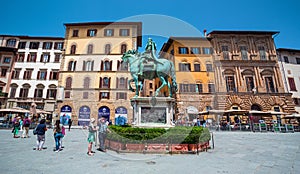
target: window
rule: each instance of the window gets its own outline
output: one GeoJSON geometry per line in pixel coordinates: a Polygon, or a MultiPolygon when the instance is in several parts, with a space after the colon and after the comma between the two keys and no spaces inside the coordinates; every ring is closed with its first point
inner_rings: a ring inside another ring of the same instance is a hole
{"type": "Polygon", "coordinates": [[[110,78],[106,77],[102,78],[100,78],[100,88],[110,88],[110,78]]]}
{"type": "Polygon", "coordinates": [[[240,46],[240,48],[242,60],[248,60],[248,55],[246,46],[240,46]]]}
{"type": "Polygon", "coordinates": [[[11,61],[11,57],[4,57],[3,63],[5,64],[9,64],[11,61]]]}
{"type": "Polygon", "coordinates": [[[110,36],[108,37],[113,36],[114,36],[114,30],[112,29],[105,29],[104,32],[104,36],[110,36]]]}
{"type": "Polygon", "coordinates": [[[10,94],[9,98],[15,98],[17,87],[18,86],[11,86],[10,94]]]}
{"type": "Polygon", "coordinates": [[[83,61],[83,71],[93,71],[93,69],[94,61],[83,61]]]}
{"type": "Polygon", "coordinates": [[[59,76],[59,70],[53,70],[55,71],[51,71],[50,74],[49,80],[58,80],[59,76]]]}
{"type": "Polygon", "coordinates": [[[36,60],[37,54],[35,53],[31,53],[27,55],[27,62],[36,62],[36,60]]]}
{"type": "Polygon", "coordinates": [[[215,88],[214,84],[208,84],[208,89],[210,93],[215,92],[215,88]]]}
{"type": "Polygon", "coordinates": [[[280,107],[276,106],[278,107],[274,107],[274,111],[276,112],[280,112],[280,107]]]}
{"type": "Polygon", "coordinates": [[[110,44],[106,44],[105,47],[105,54],[110,54],[111,50],[111,45],[110,44]]]}
{"type": "Polygon", "coordinates": [[[212,64],[206,64],[206,71],[209,72],[213,72],[212,64]]]}
{"type": "Polygon", "coordinates": [[[76,67],[76,61],[70,61],[68,64],[68,71],[75,71],[76,67]]]}
{"type": "Polygon", "coordinates": [[[92,37],[96,36],[97,32],[97,30],[95,29],[91,29],[87,30],[87,36],[92,37]]]}
{"type": "Polygon", "coordinates": [[[16,45],[16,39],[10,39],[6,41],[8,42],[7,43],[6,46],[9,47],[15,47],[16,45]]]}
{"type": "Polygon", "coordinates": [[[40,80],[46,80],[47,74],[47,70],[40,70],[39,72],[38,70],[37,79],[40,80]]]}
{"type": "Polygon", "coordinates": [[[55,50],[62,50],[63,48],[63,42],[55,42],[54,47],[55,50]]]}
{"type": "Polygon", "coordinates": [[[267,92],[271,92],[274,93],[275,91],[274,85],[272,77],[265,77],[266,88],[267,92]]]}
{"type": "Polygon", "coordinates": [[[254,87],[254,82],[253,77],[247,77],[245,78],[246,82],[247,90],[248,92],[252,92],[255,86],[254,87]]]}
{"type": "Polygon", "coordinates": [[[72,45],[71,47],[70,54],[76,54],[76,45],[72,45]]]}
{"type": "Polygon", "coordinates": [[[191,69],[190,63],[179,63],[179,71],[190,71],[191,69]]]}
{"type": "Polygon", "coordinates": [[[30,42],[29,48],[32,49],[38,49],[39,48],[39,44],[41,43],[37,42],[30,42]]]}
{"type": "Polygon", "coordinates": [[[7,71],[9,70],[6,68],[1,68],[1,77],[6,77],[7,71]]]}
{"type": "Polygon", "coordinates": [[[229,60],[230,59],[229,56],[229,50],[228,46],[222,46],[222,49],[221,47],[223,54],[223,59],[225,60],[229,60]]]}
{"type": "Polygon", "coordinates": [[[27,86],[24,86],[24,87],[20,89],[19,96],[21,98],[27,98],[28,97],[29,89],[27,86]]]}
{"type": "Polygon", "coordinates": [[[266,56],[266,52],[264,46],[258,46],[259,56],[260,56],[260,60],[267,60],[266,56]]]}
{"type": "Polygon", "coordinates": [[[111,70],[112,66],[112,61],[110,61],[107,60],[103,62],[102,60],[102,67],[103,65],[102,70],[105,71],[111,71],[112,69],[111,70]]]}
{"type": "Polygon", "coordinates": [[[11,78],[14,79],[19,79],[21,69],[16,69],[12,71],[12,75],[11,78]]]}
{"type": "Polygon", "coordinates": [[[31,78],[33,69],[27,69],[24,71],[23,78],[23,79],[28,80],[32,79],[31,78]]]}
{"type": "Polygon", "coordinates": [[[294,103],[295,105],[299,105],[299,103],[298,98],[293,98],[294,103]]]}
{"type": "Polygon", "coordinates": [[[188,48],[186,47],[179,47],[179,54],[188,54],[188,48]]]}
{"type": "Polygon", "coordinates": [[[299,64],[300,64],[300,58],[296,58],[296,63],[299,64]]]}
{"type": "Polygon", "coordinates": [[[287,56],[284,56],[284,61],[285,63],[289,63],[289,60],[287,56]]]}
{"type": "Polygon", "coordinates": [[[179,84],[181,94],[182,93],[189,92],[189,84],[179,84]]]}
{"type": "Polygon", "coordinates": [[[91,44],[88,45],[87,54],[92,54],[93,52],[93,45],[91,44]]]}
{"type": "Polygon", "coordinates": [[[289,76],[288,80],[290,88],[290,91],[297,91],[296,86],[294,80],[294,78],[290,78],[289,76]]]}
{"type": "Polygon", "coordinates": [[[85,77],[84,80],[83,88],[87,89],[90,88],[90,78],[89,77],[85,77]]]}
{"type": "Polygon", "coordinates": [[[37,88],[35,89],[34,98],[43,98],[43,89],[41,88],[37,88]]]}
{"type": "Polygon", "coordinates": [[[203,93],[203,85],[201,84],[196,84],[196,92],[203,93]]]}
{"type": "Polygon", "coordinates": [[[43,49],[47,49],[48,50],[52,49],[52,44],[54,43],[50,42],[44,42],[43,45],[43,49]]]}
{"type": "Polygon", "coordinates": [[[47,98],[56,99],[56,95],[57,91],[55,88],[50,88],[48,89],[47,90],[47,98]]]}
{"type": "Polygon", "coordinates": [[[198,47],[191,47],[191,54],[200,54],[200,48],[198,47]]]}
{"type": "Polygon", "coordinates": [[[226,86],[227,92],[236,92],[235,85],[234,76],[226,76],[226,86]]]}
{"type": "Polygon", "coordinates": [[[40,62],[41,62],[45,63],[50,62],[50,55],[47,53],[45,53],[41,55],[40,62]]]}
{"type": "Polygon", "coordinates": [[[72,38],[73,37],[78,37],[79,30],[73,30],[72,38]]]}
{"type": "Polygon", "coordinates": [[[88,99],[89,94],[88,96],[89,93],[87,92],[83,92],[83,99],[88,99]]]}
{"type": "Polygon", "coordinates": [[[64,97],[67,98],[71,98],[71,94],[70,91],[65,91],[64,97]]]}
{"type": "Polygon", "coordinates": [[[116,96],[117,101],[118,99],[122,99],[127,100],[127,93],[123,92],[118,92],[117,91],[116,96]]]}
{"type": "Polygon", "coordinates": [[[59,63],[60,62],[61,54],[55,54],[54,62],[59,63]]]}
{"type": "Polygon", "coordinates": [[[128,71],[128,62],[118,61],[118,70],[121,71],[128,71]]]}
{"type": "Polygon", "coordinates": [[[127,50],[127,45],[126,44],[122,44],[121,47],[121,54],[124,54],[127,50]]]}
{"type": "Polygon", "coordinates": [[[194,66],[194,71],[196,72],[200,72],[201,70],[200,64],[199,63],[195,63],[194,66]]]}
{"type": "Polygon", "coordinates": [[[123,77],[119,78],[117,78],[117,89],[126,89],[127,85],[126,87],[127,82],[126,84],[127,80],[127,77],[126,79],[123,77]]]}
{"type": "Polygon", "coordinates": [[[103,99],[109,99],[109,92],[100,92],[100,100],[103,99]]]}
{"type": "Polygon", "coordinates": [[[25,49],[26,45],[26,42],[19,42],[18,48],[21,49],[25,49]]]}
{"type": "Polygon", "coordinates": [[[72,87],[72,78],[70,77],[69,76],[66,80],[66,84],[65,88],[67,89],[71,89],[72,87]]]}
{"type": "Polygon", "coordinates": [[[207,54],[206,55],[212,54],[212,48],[208,47],[203,47],[202,50],[203,54],[207,54]]]}
{"type": "Polygon", "coordinates": [[[120,31],[119,35],[122,36],[129,36],[129,29],[120,29],[120,31]]]}
{"type": "Polygon", "coordinates": [[[25,54],[26,53],[19,53],[17,57],[17,62],[24,62],[25,54]]]}

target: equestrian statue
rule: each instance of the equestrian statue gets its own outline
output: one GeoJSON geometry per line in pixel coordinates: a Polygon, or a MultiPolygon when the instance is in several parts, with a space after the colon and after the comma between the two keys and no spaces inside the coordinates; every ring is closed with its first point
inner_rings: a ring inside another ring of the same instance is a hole
{"type": "Polygon", "coordinates": [[[143,85],[144,79],[152,80],[156,78],[159,78],[161,82],[161,86],[157,89],[155,93],[155,97],[157,97],[160,91],[164,86],[168,86],[169,97],[172,97],[172,93],[175,93],[177,90],[176,78],[175,73],[175,68],[173,62],[163,58],[156,58],[156,45],[154,41],[150,37],[145,48],[145,52],[139,53],[135,50],[130,50],[124,53],[122,57],[123,63],[128,63],[130,68],[130,72],[132,77],[132,79],[128,81],[130,91],[135,91],[131,86],[131,82],[134,82],[136,87],[135,93],[135,97],[139,97],[139,91],[143,90],[143,85]],[[171,83],[169,79],[169,78],[171,78],[171,83]]]}

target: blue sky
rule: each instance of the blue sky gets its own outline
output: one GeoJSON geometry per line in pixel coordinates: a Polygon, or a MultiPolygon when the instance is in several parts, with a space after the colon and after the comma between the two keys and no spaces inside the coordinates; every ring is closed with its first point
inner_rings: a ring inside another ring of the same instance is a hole
{"type": "Polygon", "coordinates": [[[281,48],[300,49],[300,4],[299,0],[287,0],[283,1],[275,0],[217,0],[213,1],[191,0],[154,0],[150,1],[142,0],[116,0],[112,1],[106,0],[73,0],[69,1],[65,0],[14,0],[6,1],[1,1],[1,10],[2,14],[1,21],[0,34],[24,35],[35,36],[59,36],[64,37],[65,29],[63,23],[80,22],[87,22],[118,21],[126,19],[131,20],[136,19],[144,22],[145,18],[154,18],[151,22],[143,25],[143,34],[161,36],[161,39],[157,39],[159,50],[163,41],[166,41],[169,36],[200,36],[205,28],[209,32],[215,30],[249,30],[272,31],[280,31],[279,35],[275,37],[275,43],[277,48],[281,48]]]}

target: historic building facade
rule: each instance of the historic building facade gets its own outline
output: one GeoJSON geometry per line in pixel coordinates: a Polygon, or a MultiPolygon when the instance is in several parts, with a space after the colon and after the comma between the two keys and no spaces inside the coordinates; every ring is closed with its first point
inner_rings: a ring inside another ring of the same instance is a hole
{"type": "Polygon", "coordinates": [[[190,122],[194,119],[198,117],[199,111],[205,111],[211,109],[213,105],[215,89],[215,76],[213,66],[213,54],[211,45],[208,39],[204,37],[170,37],[166,43],[163,46],[160,52],[160,57],[168,59],[174,62],[176,73],[176,80],[178,88],[178,91],[176,95],[176,105],[177,109],[176,114],[176,119],[190,122]]]}
{"type": "Polygon", "coordinates": [[[214,49],[214,59],[215,83],[216,95],[214,109],[225,110],[244,110],[248,111],[252,110],[261,111],[255,113],[261,113],[273,111],[280,112],[290,113],[294,112],[294,104],[290,93],[287,93],[284,89],[284,85],[280,71],[273,38],[279,32],[257,31],[213,31],[208,34],[208,36],[214,49]]]}
{"type": "Polygon", "coordinates": [[[57,104],[56,101],[56,97],[60,64],[62,53],[64,38],[60,37],[41,37],[19,36],[14,36],[17,41],[16,45],[18,49],[18,51],[13,68],[11,75],[11,80],[7,106],[8,108],[15,107],[20,107],[28,110],[32,107],[41,110],[48,111],[49,116],[51,116],[57,104]]]}
{"type": "Polygon", "coordinates": [[[295,104],[295,109],[299,114],[300,112],[300,50],[293,49],[279,48],[277,51],[279,66],[283,77],[284,85],[285,92],[290,93],[292,93],[292,97],[295,104]]]}
{"type": "Polygon", "coordinates": [[[11,76],[14,64],[15,59],[17,54],[17,45],[18,40],[14,36],[6,35],[0,35],[0,108],[6,108],[11,81],[11,76]]]}
{"type": "Polygon", "coordinates": [[[127,64],[124,64],[121,59],[123,53],[130,49],[137,49],[141,44],[141,38],[142,26],[140,22],[93,22],[89,23],[69,23],[65,24],[66,29],[65,36],[65,50],[60,70],[58,98],[59,102],[56,113],[61,117],[65,115],[72,118],[75,124],[82,125],[88,124],[89,119],[93,117],[97,119],[102,116],[106,117],[109,121],[114,122],[116,117],[123,116],[127,118],[131,123],[132,111],[132,107],[129,100],[134,94],[128,90],[128,81],[131,77],[127,64]]]}

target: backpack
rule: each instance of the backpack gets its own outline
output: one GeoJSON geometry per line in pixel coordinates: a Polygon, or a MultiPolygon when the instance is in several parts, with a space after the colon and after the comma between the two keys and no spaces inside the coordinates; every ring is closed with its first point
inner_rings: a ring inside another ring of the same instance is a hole
{"type": "Polygon", "coordinates": [[[30,122],[27,118],[24,123],[25,128],[26,127],[29,127],[30,126],[30,122]]]}

